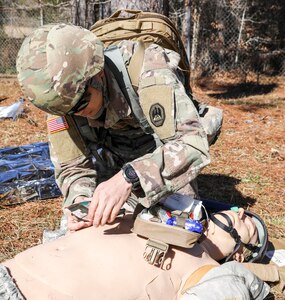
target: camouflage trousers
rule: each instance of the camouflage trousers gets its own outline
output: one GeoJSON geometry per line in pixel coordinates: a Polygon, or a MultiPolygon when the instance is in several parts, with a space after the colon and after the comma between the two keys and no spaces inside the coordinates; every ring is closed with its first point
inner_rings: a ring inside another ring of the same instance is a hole
{"type": "Polygon", "coordinates": [[[6,267],[2,265],[0,265],[0,299],[20,300],[24,300],[24,298],[14,282],[13,278],[10,275],[6,267]]]}

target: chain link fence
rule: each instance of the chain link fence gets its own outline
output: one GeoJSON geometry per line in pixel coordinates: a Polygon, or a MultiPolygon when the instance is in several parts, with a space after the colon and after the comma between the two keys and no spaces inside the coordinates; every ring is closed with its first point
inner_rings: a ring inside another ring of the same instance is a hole
{"type": "Polygon", "coordinates": [[[18,51],[25,37],[31,33],[36,28],[42,25],[49,23],[63,22],[68,23],[72,22],[71,6],[50,6],[22,7],[20,6],[16,8],[6,7],[0,7],[0,51],[1,55],[0,62],[0,74],[16,74],[16,68],[15,64],[18,51]]]}
{"type": "Polygon", "coordinates": [[[285,35],[282,36],[280,31],[284,31],[284,15],[282,18],[283,22],[280,26],[280,19],[274,19],[269,13],[266,19],[256,18],[256,12],[252,8],[247,6],[247,0],[234,0],[232,1],[220,0],[214,1],[205,1],[196,13],[195,12],[193,18],[196,18],[196,23],[194,23],[192,36],[193,42],[197,34],[197,45],[192,44],[191,68],[192,76],[199,78],[219,72],[230,72],[240,77],[241,81],[246,82],[250,80],[260,83],[261,79],[273,82],[277,76],[285,77],[285,35]],[[199,27],[196,34],[194,28],[199,27]]]}
{"type": "MultiPolygon", "coordinates": [[[[191,75],[192,79],[202,78],[223,72],[233,73],[245,83],[250,77],[259,82],[262,76],[268,80],[274,81],[276,77],[284,77],[285,71],[285,57],[284,40],[280,42],[280,36],[275,20],[266,19],[268,29],[262,32],[254,27],[254,14],[248,6],[246,0],[205,0],[201,1],[193,1],[189,15],[191,16],[190,37],[190,47],[191,75]],[[273,31],[278,37],[271,36],[273,31]]],[[[0,74],[16,74],[15,63],[18,51],[23,40],[33,29],[48,23],[57,22],[74,23],[74,15],[72,1],[67,1],[57,5],[34,5],[30,7],[17,5],[5,6],[0,6],[0,49],[1,53],[0,64],[0,74]]],[[[185,1],[169,1],[169,16],[176,24],[182,35],[184,31],[183,27],[187,13],[184,7],[185,1]]],[[[119,8],[117,0],[100,2],[97,10],[101,11],[101,16],[106,17],[119,8]]],[[[130,8],[138,8],[132,3],[135,1],[130,1],[130,8]]],[[[20,1],[13,1],[13,4],[20,1]]]]}

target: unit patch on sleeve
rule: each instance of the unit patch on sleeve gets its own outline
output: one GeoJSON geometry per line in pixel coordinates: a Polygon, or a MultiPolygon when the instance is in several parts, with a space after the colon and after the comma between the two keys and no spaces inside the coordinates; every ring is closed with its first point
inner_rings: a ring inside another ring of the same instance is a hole
{"type": "Polygon", "coordinates": [[[47,120],[47,125],[48,131],[50,134],[65,130],[66,130],[70,127],[69,126],[67,122],[65,117],[63,116],[55,116],[57,117],[52,117],[52,118],[47,120]]]}
{"type": "Polygon", "coordinates": [[[173,87],[166,85],[154,85],[152,86],[148,86],[140,90],[139,95],[140,104],[146,118],[153,129],[160,139],[165,139],[173,137],[175,134],[175,111],[174,96],[173,87]]]}
{"type": "Polygon", "coordinates": [[[150,119],[151,121],[154,126],[158,127],[162,126],[165,120],[165,112],[163,106],[158,103],[156,103],[150,107],[150,113],[149,111],[150,119]]]}

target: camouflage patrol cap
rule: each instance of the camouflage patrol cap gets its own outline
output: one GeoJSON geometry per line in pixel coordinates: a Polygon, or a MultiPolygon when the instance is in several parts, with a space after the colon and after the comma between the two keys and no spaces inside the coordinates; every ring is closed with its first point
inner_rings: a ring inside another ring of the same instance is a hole
{"type": "Polygon", "coordinates": [[[103,43],[90,31],[79,26],[63,24],[49,24],[43,26],[36,30],[29,36],[25,39],[19,51],[16,66],[17,64],[18,79],[24,94],[35,106],[47,112],[58,115],[63,115],[67,113],[78,103],[84,92],[87,81],[102,70],[104,66],[103,43]]]}

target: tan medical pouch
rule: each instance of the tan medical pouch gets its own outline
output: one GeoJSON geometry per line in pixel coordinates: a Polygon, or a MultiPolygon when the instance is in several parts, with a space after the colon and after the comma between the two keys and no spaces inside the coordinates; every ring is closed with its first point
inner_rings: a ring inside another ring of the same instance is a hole
{"type": "Polygon", "coordinates": [[[201,234],[195,232],[191,232],[181,227],[176,226],[172,226],[162,223],[154,222],[149,220],[145,220],[140,217],[140,214],[136,217],[132,231],[137,234],[150,239],[155,240],[171,245],[173,245],[185,248],[192,248],[199,238],[200,238],[201,234]]]}
{"type": "MultiPolygon", "coordinates": [[[[168,251],[169,245],[179,246],[185,248],[192,248],[199,239],[203,233],[198,233],[186,230],[183,226],[184,226],[186,217],[185,216],[186,213],[177,210],[171,211],[171,215],[176,217],[178,226],[172,226],[159,221],[159,218],[156,217],[148,219],[142,218],[143,213],[146,211],[144,210],[136,216],[132,230],[135,233],[140,236],[148,238],[146,245],[145,251],[143,255],[145,259],[148,263],[162,268],[164,260],[168,251]]],[[[206,221],[200,221],[204,227],[206,221]]]]}

